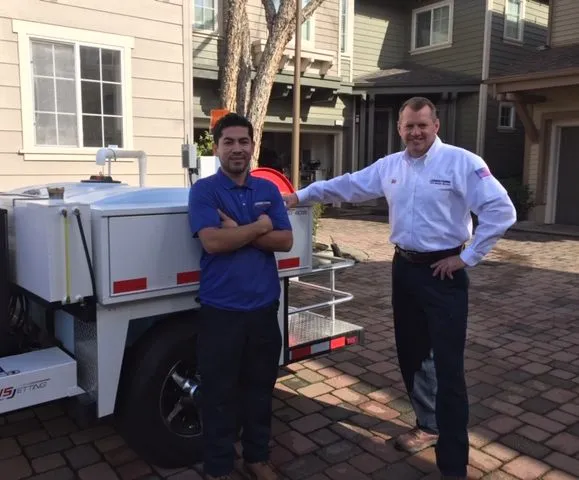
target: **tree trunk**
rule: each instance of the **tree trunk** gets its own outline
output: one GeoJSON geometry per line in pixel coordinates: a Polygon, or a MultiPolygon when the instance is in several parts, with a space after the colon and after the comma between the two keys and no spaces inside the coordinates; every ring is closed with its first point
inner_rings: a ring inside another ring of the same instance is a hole
{"type": "Polygon", "coordinates": [[[242,27],[239,63],[239,73],[237,87],[237,113],[247,116],[250,99],[251,91],[252,59],[251,61],[251,36],[249,22],[247,13],[247,9],[243,8],[242,27]]]}
{"type": "MultiPolygon", "coordinates": [[[[274,9],[272,0],[262,0],[268,22],[269,35],[257,70],[251,93],[251,101],[248,116],[254,127],[255,150],[251,162],[251,169],[256,167],[260,152],[262,134],[274,80],[284,51],[292,36],[296,33],[295,2],[300,0],[281,0],[277,15],[273,15],[274,9]]],[[[304,22],[312,16],[315,11],[325,0],[310,0],[306,7],[302,9],[302,21],[304,22]]]]}
{"type": "Polygon", "coordinates": [[[255,148],[251,163],[252,168],[256,167],[259,156],[261,143],[261,139],[272,88],[276,74],[286,46],[289,40],[290,32],[288,28],[281,30],[273,29],[271,34],[265,46],[261,61],[258,67],[251,94],[251,102],[248,116],[253,125],[254,131],[255,148]]]}
{"type": "Polygon", "coordinates": [[[243,40],[242,32],[244,20],[244,16],[247,17],[246,8],[247,0],[225,0],[225,27],[224,50],[224,62],[221,69],[221,86],[220,99],[221,107],[231,111],[235,111],[237,104],[237,87],[240,71],[238,67],[241,56],[243,40]]]}

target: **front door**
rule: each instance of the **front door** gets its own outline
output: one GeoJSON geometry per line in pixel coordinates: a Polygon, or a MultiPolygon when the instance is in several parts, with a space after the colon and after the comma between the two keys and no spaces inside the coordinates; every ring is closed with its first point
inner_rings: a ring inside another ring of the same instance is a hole
{"type": "Polygon", "coordinates": [[[558,167],[555,219],[555,223],[569,225],[579,225],[579,126],[577,127],[562,127],[561,130],[558,167]]]}

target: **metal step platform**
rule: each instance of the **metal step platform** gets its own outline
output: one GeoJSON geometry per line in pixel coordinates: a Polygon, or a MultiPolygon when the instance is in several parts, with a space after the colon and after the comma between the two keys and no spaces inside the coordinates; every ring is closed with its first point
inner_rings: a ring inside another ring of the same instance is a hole
{"type": "Polygon", "coordinates": [[[364,330],[362,327],[343,321],[308,311],[304,311],[297,313],[291,313],[293,309],[290,308],[288,335],[289,361],[301,360],[344,347],[362,343],[364,330]]]}
{"type": "Polygon", "coordinates": [[[354,295],[335,289],[335,271],[350,267],[355,263],[351,260],[323,255],[314,255],[314,262],[316,266],[310,274],[322,272],[326,272],[330,275],[328,287],[302,281],[297,278],[291,278],[289,282],[306,290],[317,291],[329,296],[329,300],[302,307],[296,307],[288,306],[287,361],[293,362],[317,356],[345,347],[364,343],[364,327],[337,319],[335,313],[336,305],[352,300],[354,295]],[[318,314],[312,311],[320,308],[330,308],[330,316],[318,314]]]}

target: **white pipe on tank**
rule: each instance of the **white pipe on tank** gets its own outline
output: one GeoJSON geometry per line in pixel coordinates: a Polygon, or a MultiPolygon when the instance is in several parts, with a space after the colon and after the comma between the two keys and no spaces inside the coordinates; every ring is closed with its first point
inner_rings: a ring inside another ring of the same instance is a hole
{"type": "Polygon", "coordinates": [[[98,150],[96,156],[96,164],[104,166],[107,160],[109,161],[109,175],[110,173],[110,163],[112,159],[123,158],[137,158],[139,171],[139,186],[142,187],[145,185],[146,170],[147,164],[147,156],[144,151],[126,150],[109,147],[105,147],[98,150]]]}

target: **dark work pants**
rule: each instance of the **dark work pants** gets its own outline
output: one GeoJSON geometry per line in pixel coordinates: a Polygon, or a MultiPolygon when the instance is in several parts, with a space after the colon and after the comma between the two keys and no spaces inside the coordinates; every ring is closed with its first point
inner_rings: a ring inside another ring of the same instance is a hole
{"type": "Polygon", "coordinates": [[[204,306],[201,310],[200,332],[198,339],[198,357],[201,380],[201,402],[204,439],[204,469],[206,474],[217,477],[230,473],[234,468],[235,451],[234,446],[237,436],[237,419],[239,414],[243,430],[242,437],[243,455],[246,462],[253,463],[268,460],[272,410],[272,395],[277,376],[281,345],[281,335],[277,319],[278,306],[277,302],[270,307],[250,312],[237,312],[221,310],[204,306]]]}
{"type": "Polygon", "coordinates": [[[392,295],[396,344],[399,364],[406,388],[417,418],[417,426],[427,432],[439,434],[436,450],[437,465],[442,474],[453,476],[465,476],[468,463],[469,447],[467,430],[469,411],[464,370],[464,354],[467,326],[469,277],[464,269],[453,273],[453,279],[434,277],[429,263],[425,264],[412,263],[396,253],[393,260],[392,271],[393,290],[392,295]]]}

